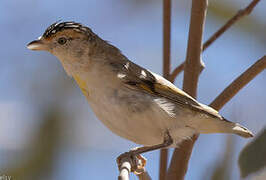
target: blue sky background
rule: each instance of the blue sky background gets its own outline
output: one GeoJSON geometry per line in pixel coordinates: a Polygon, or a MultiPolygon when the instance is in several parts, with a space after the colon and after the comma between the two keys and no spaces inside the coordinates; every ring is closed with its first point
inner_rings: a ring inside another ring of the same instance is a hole
{"type": "MultiPolygon", "coordinates": [[[[32,142],[37,135],[43,122],[41,115],[50,107],[57,107],[63,114],[63,120],[60,125],[59,141],[51,169],[45,173],[40,175],[40,179],[65,180],[80,179],[115,179],[118,173],[115,158],[121,153],[128,150],[136,145],[113,134],[97,120],[74,81],[66,76],[58,60],[53,56],[45,52],[33,52],[26,49],[26,44],[40,36],[50,24],[60,19],[80,22],[88,26],[101,37],[121,49],[126,56],[133,61],[157,73],[162,73],[162,3],[158,0],[133,1],[115,0],[92,0],[86,1],[54,0],[0,0],[0,32],[1,36],[0,51],[0,175],[7,168],[12,168],[27,160],[24,156],[29,151],[32,142]]],[[[266,53],[266,40],[265,29],[266,25],[265,14],[266,2],[262,0],[247,19],[240,22],[229,30],[209,48],[202,54],[206,67],[199,78],[198,99],[203,103],[209,104],[228,84],[257,60],[266,53]]],[[[231,156],[230,179],[239,179],[239,170],[237,164],[238,154],[249,140],[230,135],[213,134],[215,135],[201,135],[195,146],[190,163],[186,180],[209,179],[216,165],[220,163],[226,148],[226,139],[231,136],[233,152],[231,156]]],[[[266,72],[262,72],[223,108],[220,113],[232,121],[239,122],[248,127],[256,134],[265,127],[266,121],[265,117],[266,101],[266,72]]],[[[185,59],[189,24],[190,1],[178,0],[173,2],[172,35],[172,61],[174,67],[185,59]]],[[[225,22],[224,16],[229,16],[234,14],[217,15],[214,11],[209,11],[207,17],[204,38],[205,40],[225,22]]],[[[158,179],[158,169],[159,151],[145,154],[148,160],[147,169],[154,179],[158,179]]],[[[233,2],[226,0],[223,5],[236,11],[250,2],[238,0],[233,2]]],[[[211,7],[222,5],[216,0],[210,0],[211,7]]],[[[176,85],[182,87],[182,75],[177,78],[176,85]]],[[[133,175],[131,179],[137,179],[133,175]]]]}

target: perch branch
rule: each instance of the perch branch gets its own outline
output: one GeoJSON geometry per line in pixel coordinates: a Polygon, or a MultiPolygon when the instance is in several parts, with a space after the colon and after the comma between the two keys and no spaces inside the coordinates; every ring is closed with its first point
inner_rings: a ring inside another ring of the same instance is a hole
{"type": "Polygon", "coordinates": [[[145,170],[146,160],[142,155],[138,154],[132,157],[133,156],[129,156],[122,154],[117,158],[118,169],[119,167],[119,173],[118,180],[129,180],[129,178],[130,172],[134,172],[138,177],[141,180],[151,180],[151,179],[147,171],[145,170]]]}
{"type": "Polygon", "coordinates": [[[118,180],[129,180],[129,176],[131,171],[131,160],[128,158],[125,158],[121,159],[121,166],[119,168],[120,174],[119,172],[118,180]]]}
{"type": "MultiPolygon", "coordinates": [[[[244,9],[239,10],[232,18],[227,21],[225,25],[224,25],[209,38],[203,45],[203,51],[205,50],[217,39],[233,25],[242,18],[248,15],[252,12],[254,8],[260,0],[254,0],[244,9]]],[[[171,74],[169,75],[169,79],[172,81],[174,81],[178,74],[182,72],[184,68],[185,62],[184,62],[179,65],[179,66],[175,68],[171,74]]]]}
{"type": "Polygon", "coordinates": [[[255,63],[250,67],[243,73],[237,78],[226,88],[224,90],[219,96],[215,98],[215,100],[209,105],[212,107],[217,110],[219,110],[230,100],[247,84],[266,68],[266,56],[264,56],[255,63]]]}
{"type": "MultiPolygon", "coordinates": [[[[170,56],[171,45],[170,41],[171,37],[171,0],[163,0],[163,76],[167,79],[169,78],[171,65],[170,56]]],[[[164,149],[160,150],[160,156],[159,179],[161,180],[165,180],[167,169],[168,154],[168,150],[167,149],[164,149]]]]}
{"type": "MultiPolygon", "coordinates": [[[[187,54],[185,63],[184,72],[183,90],[192,96],[196,98],[197,92],[198,79],[203,66],[201,62],[202,42],[203,32],[206,15],[207,9],[208,0],[192,0],[191,18],[190,22],[189,37],[188,41],[187,54]]],[[[194,143],[198,137],[196,134],[191,140],[185,141],[181,144],[179,148],[175,149],[170,165],[167,176],[167,179],[175,179],[179,180],[184,179],[186,172],[187,172],[188,164],[194,143]]]]}

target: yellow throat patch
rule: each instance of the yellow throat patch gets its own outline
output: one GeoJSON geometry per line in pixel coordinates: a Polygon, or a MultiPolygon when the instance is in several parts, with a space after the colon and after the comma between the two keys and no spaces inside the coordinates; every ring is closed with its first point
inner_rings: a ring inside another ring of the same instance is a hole
{"type": "Polygon", "coordinates": [[[73,75],[73,77],[80,88],[83,94],[87,97],[89,96],[89,93],[87,89],[87,85],[85,81],[81,79],[78,75],[73,75]]]}

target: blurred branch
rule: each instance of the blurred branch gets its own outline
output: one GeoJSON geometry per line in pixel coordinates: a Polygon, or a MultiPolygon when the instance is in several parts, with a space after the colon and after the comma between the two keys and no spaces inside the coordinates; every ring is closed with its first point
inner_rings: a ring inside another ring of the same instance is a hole
{"type": "Polygon", "coordinates": [[[210,179],[213,180],[226,180],[231,179],[230,176],[230,174],[233,162],[232,164],[233,153],[235,148],[235,143],[233,137],[234,136],[227,136],[226,141],[226,145],[224,146],[223,155],[219,157],[219,161],[216,160],[212,163],[210,168],[207,168],[208,169],[207,173],[210,174],[210,169],[212,169],[214,166],[214,171],[213,171],[210,179]]]}
{"type": "Polygon", "coordinates": [[[32,147],[29,153],[29,157],[23,162],[21,164],[17,163],[18,166],[14,168],[10,168],[6,170],[4,174],[8,174],[14,179],[40,179],[40,174],[48,176],[51,174],[55,154],[58,147],[59,130],[59,122],[62,117],[58,109],[54,108],[53,110],[49,111],[42,116],[43,123],[41,127],[39,132],[34,140],[31,145],[32,147]]]}
{"type": "Polygon", "coordinates": [[[249,15],[260,0],[254,0],[244,9],[239,10],[232,18],[228,20],[224,26],[223,26],[216,32],[204,43],[203,47],[203,51],[207,48],[218,38],[233,25],[238,21],[245,16],[249,15]]]}
{"type": "MultiPolygon", "coordinates": [[[[264,168],[266,167],[266,155],[265,157],[266,151],[266,142],[265,144],[266,138],[266,127],[265,127],[254,140],[250,143],[241,151],[238,162],[239,164],[241,175],[242,178],[244,178],[248,176],[253,173],[260,171],[264,168]]],[[[263,179],[263,177],[260,178],[263,179]]],[[[256,179],[258,178],[253,178],[256,179]]]]}
{"type": "MultiPolygon", "coordinates": [[[[184,69],[184,73],[183,90],[192,96],[196,98],[197,94],[197,90],[198,80],[201,70],[202,72],[203,66],[201,60],[202,44],[203,32],[206,15],[207,10],[208,0],[192,0],[191,18],[190,23],[189,35],[187,51],[187,55],[184,69]]],[[[181,144],[179,148],[175,149],[170,165],[167,176],[167,179],[184,179],[186,172],[187,172],[188,164],[194,143],[198,137],[196,134],[191,140],[185,141],[181,144]]]]}
{"type": "MultiPolygon", "coordinates": [[[[233,25],[242,18],[250,14],[254,8],[260,0],[254,0],[244,9],[239,10],[234,16],[230,19],[217,31],[203,44],[203,51],[205,50],[217,39],[233,25]]],[[[174,81],[178,74],[181,73],[184,68],[185,62],[184,62],[179,65],[179,66],[175,68],[171,74],[169,75],[169,79],[172,81],[174,81]]]]}
{"type": "MultiPolygon", "coordinates": [[[[170,44],[171,34],[171,0],[163,0],[163,76],[167,79],[169,78],[170,72],[171,63],[170,56],[171,42],[170,44]]],[[[159,178],[160,180],[164,180],[166,176],[167,169],[168,153],[168,149],[161,149],[160,152],[160,161],[159,174],[159,178]]]]}
{"type": "Polygon", "coordinates": [[[243,73],[228,86],[210,105],[212,107],[217,110],[221,109],[229,100],[233,97],[247,84],[253,79],[261,72],[266,68],[266,56],[264,56],[255,63],[243,73]]]}

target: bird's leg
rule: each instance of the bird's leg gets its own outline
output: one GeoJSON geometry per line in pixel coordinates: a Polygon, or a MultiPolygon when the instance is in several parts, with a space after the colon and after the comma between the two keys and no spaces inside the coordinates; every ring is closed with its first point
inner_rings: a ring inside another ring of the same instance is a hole
{"type": "Polygon", "coordinates": [[[139,164],[141,164],[142,168],[144,167],[146,163],[146,159],[140,155],[140,154],[155,150],[169,147],[173,142],[173,140],[170,135],[168,131],[167,131],[165,135],[164,142],[160,144],[152,146],[148,146],[138,147],[133,149],[128,152],[126,152],[120,155],[117,159],[117,163],[119,168],[121,167],[121,163],[123,158],[131,159],[132,165],[132,170],[133,172],[137,172],[139,168],[139,164]],[[142,162],[139,162],[140,161],[142,162]]]}
{"type": "Polygon", "coordinates": [[[148,146],[138,147],[129,151],[129,153],[135,154],[135,155],[144,153],[155,150],[168,147],[168,146],[172,145],[173,141],[168,131],[167,132],[165,135],[164,142],[160,144],[152,146],[148,146]]]}

